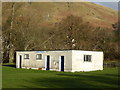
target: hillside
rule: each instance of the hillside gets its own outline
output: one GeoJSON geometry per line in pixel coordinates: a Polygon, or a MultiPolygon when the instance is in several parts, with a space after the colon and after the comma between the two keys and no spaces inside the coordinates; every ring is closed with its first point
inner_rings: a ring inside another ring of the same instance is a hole
{"type": "MultiPolygon", "coordinates": [[[[111,9],[103,6],[88,2],[72,3],[49,3],[44,2],[40,3],[30,3],[32,4],[24,3],[18,3],[16,4],[16,8],[20,8],[16,11],[16,18],[22,19],[26,19],[28,16],[32,18],[33,21],[31,22],[35,22],[35,21],[41,26],[49,26],[53,25],[58,22],[62,20],[61,19],[66,17],[67,16],[71,14],[77,16],[82,17],[85,22],[90,22],[92,26],[96,26],[105,27],[111,28],[112,26],[110,25],[116,22],[117,22],[117,11],[111,9]]],[[[4,10],[4,4],[8,5],[5,3],[3,3],[3,12],[8,13],[10,12],[10,5],[5,8],[8,11],[4,10]]],[[[3,15],[3,22],[7,19],[7,15],[3,15]]]]}
{"type": "Polygon", "coordinates": [[[37,3],[26,3],[28,2],[22,3],[11,3],[7,2],[9,3],[2,3],[2,21],[3,47],[3,58],[4,62],[8,62],[8,59],[13,61],[15,55],[15,51],[18,50],[50,50],[67,49],[88,50],[101,50],[105,52],[105,58],[119,58],[118,51],[117,52],[118,47],[117,36],[118,34],[115,35],[112,25],[116,23],[117,21],[117,11],[114,10],[103,6],[88,2],[72,3],[56,3],[58,2],[51,3],[47,2],[37,3]]]}

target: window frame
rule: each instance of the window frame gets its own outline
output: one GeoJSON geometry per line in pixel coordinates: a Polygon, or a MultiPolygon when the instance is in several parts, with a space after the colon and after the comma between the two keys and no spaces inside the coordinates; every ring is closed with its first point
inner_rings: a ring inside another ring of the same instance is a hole
{"type": "Polygon", "coordinates": [[[92,62],[92,55],[84,55],[84,62],[92,62]]]}
{"type": "Polygon", "coordinates": [[[24,59],[30,59],[30,55],[28,54],[24,54],[24,59]],[[28,55],[28,58],[26,58],[26,55],[28,55]]]}
{"type": "Polygon", "coordinates": [[[42,54],[36,54],[36,60],[42,60],[42,54]],[[40,55],[41,58],[37,58],[37,55],[40,55]]]}

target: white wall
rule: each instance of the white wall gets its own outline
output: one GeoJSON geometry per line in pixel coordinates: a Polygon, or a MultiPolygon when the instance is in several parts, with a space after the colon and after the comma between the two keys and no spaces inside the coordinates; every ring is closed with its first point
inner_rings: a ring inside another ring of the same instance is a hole
{"type": "Polygon", "coordinates": [[[88,71],[99,70],[103,70],[103,52],[89,51],[83,51],[73,50],[72,53],[72,69],[73,73],[75,71],[88,71]],[[92,61],[90,62],[84,62],[84,55],[92,55],[92,61]]]}
{"type": "Polygon", "coordinates": [[[16,65],[18,68],[19,59],[19,55],[22,55],[22,67],[30,67],[39,68],[43,68],[44,66],[44,62],[45,64],[44,59],[44,53],[43,55],[43,59],[41,60],[36,60],[36,54],[38,54],[38,53],[31,51],[27,52],[23,51],[25,52],[17,52],[17,56],[16,65]],[[24,59],[24,54],[29,54],[30,59],[24,59]]]}
{"type": "Polygon", "coordinates": [[[17,55],[16,67],[19,68],[18,66],[19,60],[19,55],[22,55],[22,67],[26,67],[29,68],[27,67],[32,68],[44,68],[45,70],[46,66],[46,56],[49,55],[50,57],[50,68],[51,70],[55,70],[60,71],[60,64],[61,66],[60,60],[60,56],[64,56],[64,70],[67,71],[71,71],[72,69],[72,65],[71,67],[72,61],[72,51],[70,50],[66,51],[20,51],[16,53],[17,55]],[[36,54],[42,54],[42,60],[36,60],[36,54]],[[30,58],[31,59],[24,59],[24,54],[29,54],[30,58]]]}
{"type": "Polygon", "coordinates": [[[22,55],[22,67],[35,68],[41,68],[45,69],[46,65],[46,56],[49,55],[50,55],[50,70],[55,70],[60,71],[60,64],[61,66],[60,60],[60,56],[64,56],[64,71],[73,71],[71,72],[78,71],[86,71],[99,70],[103,70],[103,52],[89,51],[72,50],[71,50],[67,50],[63,51],[20,51],[16,53],[17,55],[16,67],[19,68],[18,66],[19,60],[19,55],[22,55]],[[87,55],[92,55],[92,62],[84,62],[84,54],[87,55]],[[42,54],[43,58],[42,56],[42,60],[36,60],[36,54],[42,54]],[[25,59],[24,58],[24,54],[28,54],[30,55],[30,59],[29,60],[25,59]]]}
{"type": "Polygon", "coordinates": [[[72,67],[71,65],[72,61],[72,51],[49,51],[45,53],[46,57],[48,55],[50,55],[50,69],[55,70],[55,69],[59,71],[60,71],[60,65],[61,65],[60,61],[60,57],[63,56],[64,56],[64,70],[67,71],[71,71],[72,67]]]}

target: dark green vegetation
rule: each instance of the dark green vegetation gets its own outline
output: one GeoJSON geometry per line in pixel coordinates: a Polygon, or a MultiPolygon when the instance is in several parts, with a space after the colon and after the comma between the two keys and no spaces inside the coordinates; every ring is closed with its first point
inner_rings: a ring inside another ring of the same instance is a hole
{"type": "Polygon", "coordinates": [[[105,57],[105,59],[109,59],[110,60],[115,59],[119,59],[120,53],[119,44],[119,33],[117,19],[117,11],[111,9],[106,7],[87,2],[77,3],[29,3],[25,2],[27,3],[3,3],[2,14],[2,33],[3,59],[2,59],[4,63],[8,62],[12,63],[15,62],[15,51],[18,50],[62,50],[68,49],[87,50],[91,50],[104,51],[105,57]]]}
{"type": "Polygon", "coordinates": [[[104,60],[103,65],[104,68],[109,68],[120,67],[120,60],[104,60]]]}
{"type": "Polygon", "coordinates": [[[18,69],[10,67],[4,67],[3,65],[3,88],[118,88],[118,77],[119,79],[118,72],[118,68],[106,68],[102,71],[83,72],[74,72],[76,73],[68,72],[64,72],[46,71],[36,70],[18,69]]]}

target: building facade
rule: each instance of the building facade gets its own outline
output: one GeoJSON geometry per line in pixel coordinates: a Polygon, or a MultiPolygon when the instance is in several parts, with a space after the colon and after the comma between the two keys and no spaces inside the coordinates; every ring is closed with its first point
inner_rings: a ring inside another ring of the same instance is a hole
{"type": "Polygon", "coordinates": [[[99,51],[90,51],[74,50],[57,50],[55,51],[17,51],[16,54],[16,67],[19,68],[35,69],[46,70],[64,71],[68,72],[83,71],[90,71],[99,70],[103,70],[103,52],[99,51]]]}

